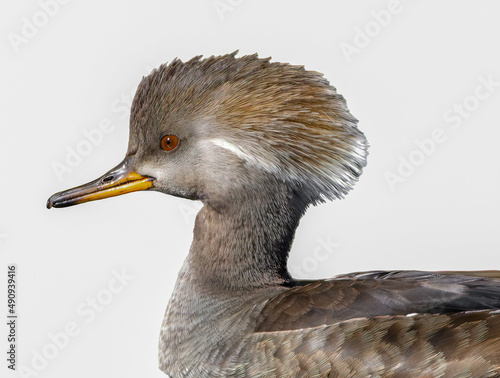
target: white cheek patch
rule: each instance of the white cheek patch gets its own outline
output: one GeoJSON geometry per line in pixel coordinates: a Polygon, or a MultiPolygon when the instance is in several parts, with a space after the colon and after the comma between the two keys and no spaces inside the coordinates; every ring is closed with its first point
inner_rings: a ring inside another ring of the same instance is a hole
{"type": "Polygon", "coordinates": [[[250,162],[250,161],[254,161],[255,159],[247,153],[243,151],[240,147],[227,141],[227,140],[221,138],[217,138],[215,139],[211,139],[208,141],[212,143],[212,144],[230,151],[236,155],[241,159],[250,162]]]}
{"type": "Polygon", "coordinates": [[[239,146],[229,142],[227,140],[220,138],[216,138],[208,140],[211,144],[225,149],[233,153],[237,156],[242,160],[253,166],[263,169],[270,172],[275,172],[277,169],[275,165],[271,163],[259,158],[252,155],[239,146]]]}

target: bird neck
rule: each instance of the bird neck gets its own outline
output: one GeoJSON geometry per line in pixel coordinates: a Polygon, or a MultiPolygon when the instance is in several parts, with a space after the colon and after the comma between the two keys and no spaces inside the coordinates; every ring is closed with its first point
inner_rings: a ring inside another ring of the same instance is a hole
{"type": "Polygon", "coordinates": [[[284,189],[267,190],[265,185],[255,186],[236,196],[228,196],[218,201],[204,199],[204,206],[196,217],[193,242],[188,256],[180,272],[164,318],[160,340],[160,368],[171,376],[179,376],[189,372],[194,376],[205,376],[209,370],[211,376],[227,376],[214,371],[233,352],[244,336],[254,329],[258,315],[269,299],[288,289],[293,283],[286,267],[288,255],[296,228],[307,205],[290,191],[284,189]]]}
{"type": "Polygon", "coordinates": [[[269,188],[265,186],[255,186],[250,190],[219,202],[205,201],[205,205],[197,215],[194,231],[194,238],[186,264],[192,279],[196,277],[204,287],[233,290],[242,289],[252,289],[280,285],[285,287],[293,284],[287,269],[288,256],[296,229],[307,205],[294,191],[287,188],[269,188]]]}

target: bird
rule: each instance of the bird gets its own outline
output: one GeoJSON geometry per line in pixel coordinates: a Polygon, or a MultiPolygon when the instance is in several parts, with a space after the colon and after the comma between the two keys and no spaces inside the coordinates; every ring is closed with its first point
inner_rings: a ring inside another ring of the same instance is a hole
{"type": "Polygon", "coordinates": [[[156,68],[139,83],[131,108],[129,144],[124,160],[101,177],[87,184],[54,194],[47,201],[47,208],[65,207],[142,190],[155,191],[202,202],[203,206],[196,217],[190,250],[180,271],[161,326],[159,341],[159,368],[170,377],[486,377],[500,376],[500,277],[499,271],[431,272],[406,270],[359,272],[335,276],[325,280],[296,280],[287,270],[288,256],[299,221],[309,207],[345,197],[357,182],[366,164],[369,144],[344,99],[322,74],[297,65],[272,61],[254,54],[239,57],[235,53],[205,58],[198,56],[186,61],[175,59],[156,68]]]}

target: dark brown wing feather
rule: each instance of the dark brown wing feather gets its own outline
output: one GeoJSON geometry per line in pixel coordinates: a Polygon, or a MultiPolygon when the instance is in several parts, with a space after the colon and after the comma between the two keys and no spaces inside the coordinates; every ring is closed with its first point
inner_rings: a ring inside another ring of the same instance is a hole
{"type": "MultiPolygon", "coordinates": [[[[248,377],[407,377],[500,377],[500,279],[485,278],[483,273],[454,274],[411,271],[376,271],[339,276],[334,279],[324,281],[296,282],[296,286],[277,295],[264,306],[257,320],[254,332],[246,336],[228,359],[227,376],[248,377]]],[[[495,273],[489,272],[487,277],[495,277],[495,273]]]]}
{"type": "Polygon", "coordinates": [[[500,280],[471,276],[414,271],[375,271],[377,272],[354,273],[329,280],[306,282],[299,282],[297,286],[276,296],[268,302],[261,312],[257,322],[255,332],[268,332],[299,329],[331,324],[354,318],[368,318],[387,315],[404,315],[414,313],[446,314],[469,311],[492,309],[500,309],[500,280]]]}
{"type": "Polygon", "coordinates": [[[292,377],[424,376],[429,377],[493,377],[500,376],[500,281],[496,272],[469,272],[461,274],[419,272],[415,271],[376,271],[339,276],[332,280],[296,282],[296,286],[270,299],[259,315],[254,333],[245,338],[232,358],[242,362],[238,371],[230,373],[239,376],[292,377]]]}

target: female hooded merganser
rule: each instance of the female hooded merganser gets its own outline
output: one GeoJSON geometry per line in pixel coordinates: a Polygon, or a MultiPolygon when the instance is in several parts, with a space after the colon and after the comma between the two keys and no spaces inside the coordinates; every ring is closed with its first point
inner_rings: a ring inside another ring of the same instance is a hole
{"type": "Polygon", "coordinates": [[[500,376],[500,281],[477,272],[454,274],[408,271],[355,273],[317,281],[295,281],[287,271],[288,254],[299,221],[309,205],[345,196],[358,179],[366,162],[367,142],[343,99],[321,74],[296,66],[260,59],[255,55],[236,58],[234,53],[202,60],[199,56],[185,63],[177,59],[156,69],[140,82],[131,110],[129,147],[123,162],[100,178],[85,185],[55,194],[48,200],[47,207],[63,207],[140,190],[154,190],[203,202],[204,206],[197,215],[192,246],[180,273],[166,312],[160,335],[159,356],[160,368],[171,377],[334,377],[357,376],[500,376]]]}

